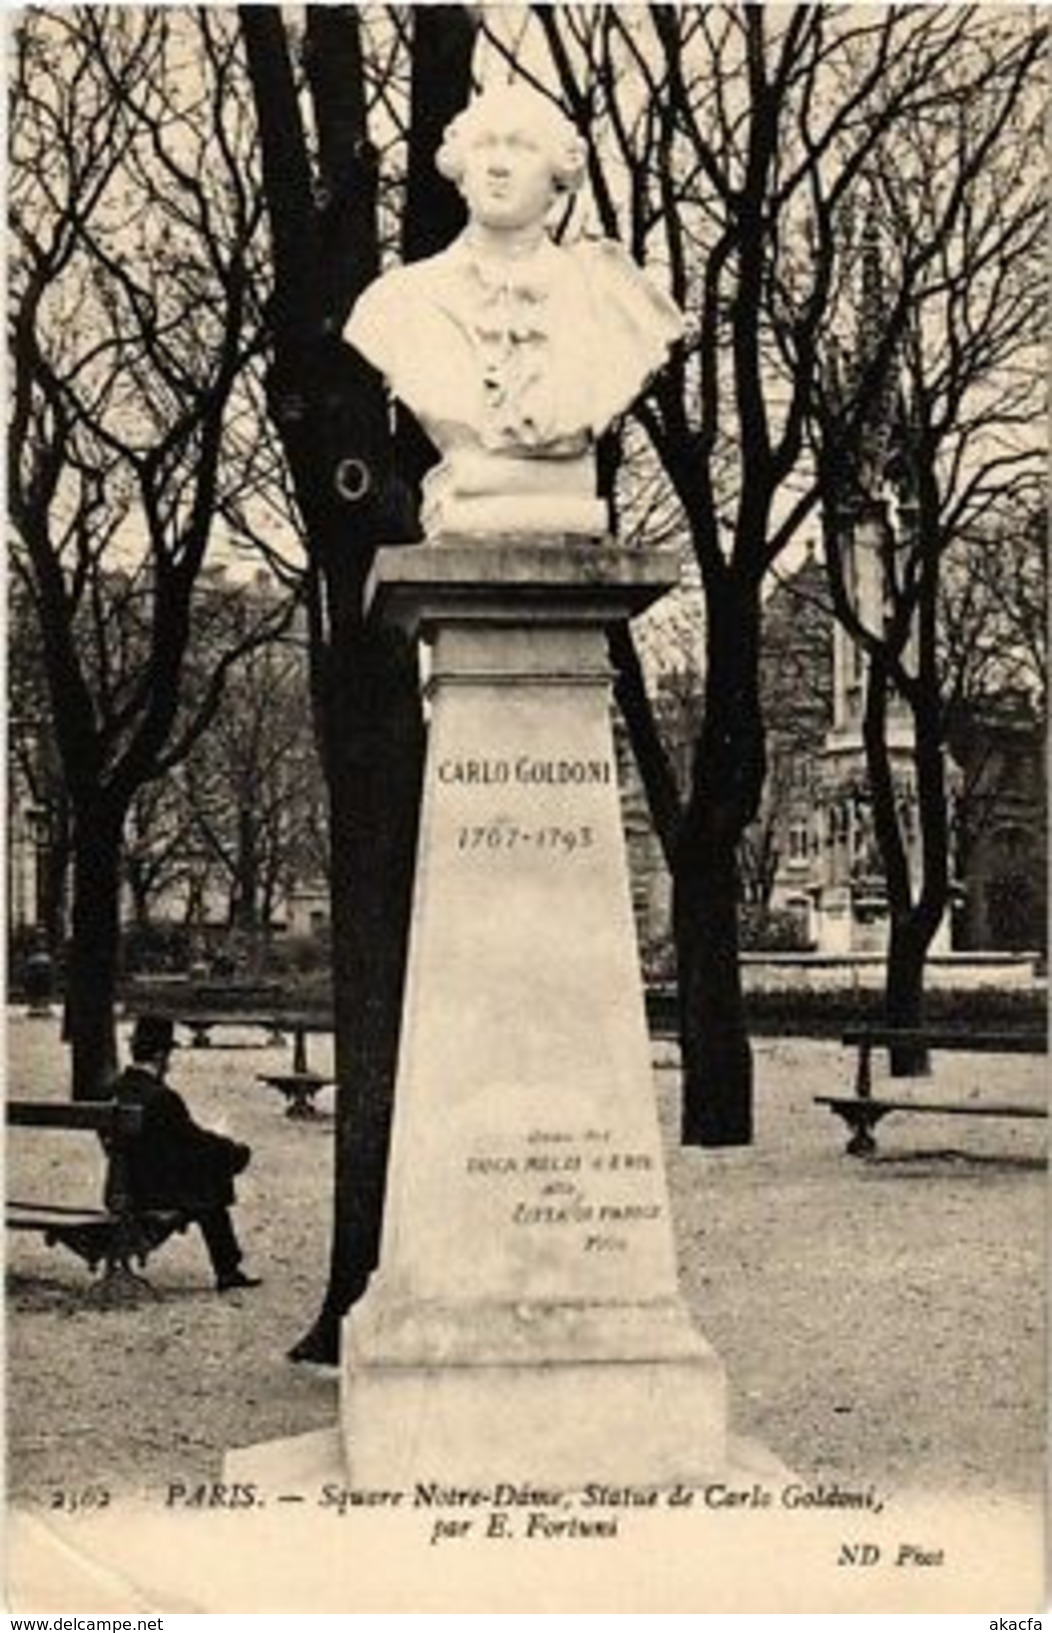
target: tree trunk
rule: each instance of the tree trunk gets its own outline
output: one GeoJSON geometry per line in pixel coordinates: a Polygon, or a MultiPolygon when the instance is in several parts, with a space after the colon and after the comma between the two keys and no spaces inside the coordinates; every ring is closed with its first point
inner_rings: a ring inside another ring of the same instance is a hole
{"type": "Polygon", "coordinates": [[[709,586],[705,718],[694,760],[691,791],[680,832],[674,868],[674,918],[680,1001],[680,1035],[683,1076],[682,1142],[716,1147],[748,1143],[752,1140],[752,1058],[746,1031],[738,948],[738,848],[745,828],[755,815],[765,775],[763,733],[758,691],[759,595],[750,584],[741,584],[728,575],[709,586]]]}
{"type": "MultiPolygon", "coordinates": [[[[415,644],[397,632],[358,623],[364,572],[346,584],[340,556],[325,552],[324,565],[332,628],[328,679],[320,698],[332,831],[333,962],[337,1071],[343,1103],[338,1122],[335,1178],[336,1204],[329,1279],[321,1311],[312,1328],[290,1353],[292,1358],[333,1362],[338,1358],[340,1323],[378,1263],[411,902],[424,740],[415,644]]],[[[434,170],[434,154],[445,126],[467,100],[476,24],[463,6],[416,7],[413,13],[411,120],[402,249],[407,261],[435,252],[449,242],[464,222],[463,203],[457,190],[434,170]]],[[[413,490],[435,455],[417,426],[402,412],[397,419],[398,488],[413,490]]],[[[387,517],[376,514],[360,528],[360,563],[370,542],[391,543],[418,536],[414,503],[395,502],[394,486],[387,517]]],[[[354,403],[357,437],[348,437],[343,451],[358,452],[370,444],[360,433],[371,408],[360,381],[354,403]]],[[[367,462],[389,472],[392,447],[367,462]]]]}
{"type": "MultiPolygon", "coordinates": [[[[931,937],[914,912],[903,918],[892,915],[885,979],[885,1022],[890,1027],[916,1030],[924,1025],[924,975],[927,952],[931,937]]],[[[922,1047],[899,1045],[889,1052],[891,1076],[914,1076],[927,1074],[931,1068],[928,1051],[922,1047]]]]}
{"type": "Polygon", "coordinates": [[[64,958],[66,936],[67,901],[71,852],[70,821],[65,795],[50,808],[48,838],[41,859],[39,918],[53,965],[57,970],[64,958]]]}
{"type": "Polygon", "coordinates": [[[338,1123],[335,1159],[335,1208],[328,1283],[320,1312],[309,1332],[289,1351],[292,1359],[334,1363],[338,1359],[340,1322],[351,1304],[362,1295],[378,1260],[411,899],[423,748],[423,730],[414,647],[396,632],[370,629],[365,636],[335,642],[325,722],[332,831],[333,980],[336,1017],[336,1070],[344,1103],[338,1123]]]}
{"type": "Polygon", "coordinates": [[[205,877],[195,870],[191,870],[186,881],[186,901],[183,922],[187,928],[196,929],[203,927],[206,921],[205,910],[205,877]]]}
{"type": "Polygon", "coordinates": [[[232,892],[231,926],[254,938],[258,931],[260,922],[259,903],[259,869],[258,836],[255,817],[251,809],[243,805],[238,809],[236,866],[232,892]]]}
{"type": "Polygon", "coordinates": [[[150,888],[143,871],[134,860],[129,858],[126,862],[125,873],[125,881],[131,896],[132,921],[137,928],[146,927],[150,921],[150,888]]]}
{"type": "MultiPolygon", "coordinates": [[[[890,925],[885,975],[885,1022],[892,1027],[918,1029],[923,1023],[924,973],[928,949],[948,900],[948,858],[947,817],[941,745],[938,737],[937,711],[913,708],[915,740],[914,753],[923,841],[923,878],[916,899],[900,817],[888,743],[889,679],[886,655],[871,653],[867,677],[863,732],[875,830],[885,876],[890,925]]],[[[925,1075],[931,1069],[927,1050],[904,1044],[891,1050],[890,1065],[893,1076],[925,1075]]]]}
{"type": "MultiPolygon", "coordinates": [[[[284,25],[275,8],[247,6],[240,13],[260,128],[275,270],[270,400],[305,523],[313,582],[310,620],[312,687],[330,804],[333,910],[333,967],[337,1078],[336,1195],[329,1283],[317,1321],[291,1352],[293,1359],[336,1360],[340,1321],[377,1263],[399,1024],[421,763],[422,723],[414,649],[399,635],[363,624],[362,591],[376,546],[416,536],[415,521],[395,471],[387,405],[376,373],[336,340],[352,302],[379,270],[375,154],[369,145],[359,19],[354,7],[308,8],[307,66],[318,137],[317,158],[328,203],[315,210],[312,163],[300,117],[284,25]],[[366,478],[361,498],[351,500],[336,474],[354,461],[355,487],[366,478]]],[[[467,98],[474,27],[459,7],[414,12],[411,153],[414,193],[426,171],[416,163],[423,122],[433,144],[442,116],[424,119],[427,105],[467,98]]],[[[433,177],[427,196],[442,186],[450,209],[460,211],[456,192],[433,177]]]]}
{"type": "Polygon", "coordinates": [[[683,1078],[681,1138],[684,1144],[711,1147],[749,1144],[752,1139],[752,1058],[746,1031],[738,951],[738,912],[735,842],[716,841],[719,811],[701,811],[696,845],[684,849],[674,877],[674,923],[677,959],[681,1058],[683,1078]]]}
{"type": "Polygon", "coordinates": [[[110,811],[79,812],[74,825],[72,929],[66,984],[65,1035],[72,1041],[72,1093],[74,1101],[107,1098],[117,1063],[114,1020],[120,940],[120,881],[121,819],[110,811]]]}

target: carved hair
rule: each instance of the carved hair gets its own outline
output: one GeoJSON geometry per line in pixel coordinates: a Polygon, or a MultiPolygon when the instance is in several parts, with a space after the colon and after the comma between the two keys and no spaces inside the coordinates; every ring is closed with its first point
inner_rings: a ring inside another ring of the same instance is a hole
{"type": "Polygon", "coordinates": [[[553,183],[558,191],[576,191],[584,181],[586,145],[571,123],[556,105],[537,93],[514,84],[491,87],[478,95],[447,126],[434,162],[440,173],[457,184],[462,180],[465,167],[465,151],[477,131],[499,121],[503,127],[511,122],[536,136],[550,162],[553,183]]]}

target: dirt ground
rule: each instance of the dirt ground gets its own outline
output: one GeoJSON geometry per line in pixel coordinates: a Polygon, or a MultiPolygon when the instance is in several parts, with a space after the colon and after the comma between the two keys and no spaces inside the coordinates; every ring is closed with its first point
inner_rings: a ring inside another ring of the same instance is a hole
{"type": "MultiPolygon", "coordinates": [[[[892,1117],[881,1126],[881,1158],[862,1164],[843,1155],[844,1129],[811,1097],[848,1088],[853,1062],[835,1043],[762,1039],[755,1045],[757,1138],[751,1148],[725,1152],[682,1151],[676,1143],[678,1073],[672,1046],[655,1045],[655,1073],[684,1287],[695,1320],[726,1363],[735,1432],[755,1438],[807,1477],[971,1493],[1033,1495],[1043,1487],[1046,1227],[1045,1122],[953,1117],[892,1117]]],[[[78,1259],[28,1233],[7,1233],[7,1485],[12,1499],[33,1506],[96,1482],[123,1493],[157,1489],[173,1478],[217,1480],[225,1449],[332,1424],[337,1410],[335,1371],[289,1363],[285,1352],[309,1325],[319,1305],[327,1264],[332,1152],[331,1103],[314,1122],[289,1120],[279,1096],[255,1078],[283,1058],[275,1046],[184,1050],[174,1077],[199,1120],[249,1142],[255,1151],[236,1215],[249,1266],[266,1278],[257,1290],[218,1297],[196,1231],[173,1239],[151,1262],[149,1274],[160,1298],[131,1308],[96,1310],[84,1298],[91,1279],[78,1259]]],[[[84,1135],[19,1128],[8,1133],[6,1159],[8,1196],[34,1200],[95,1201],[99,1191],[99,1149],[84,1135]]],[[[1041,1100],[1043,1060],[943,1055],[917,1093],[1041,1100]]],[[[15,1097],[63,1095],[66,1076],[57,1023],[10,1010],[7,1033],[8,1092],[15,1097]]],[[[330,1039],[311,1039],[311,1065],[328,1065],[330,1039]]]]}

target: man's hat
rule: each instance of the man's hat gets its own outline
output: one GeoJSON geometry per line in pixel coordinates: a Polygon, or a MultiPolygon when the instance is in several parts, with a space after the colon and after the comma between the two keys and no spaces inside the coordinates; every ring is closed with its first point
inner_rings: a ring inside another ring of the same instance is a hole
{"type": "Polygon", "coordinates": [[[174,1037],[174,1021],[169,1017],[154,1015],[143,1015],[136,1018],[130,1040],[130,1050],[134,1059],[148,1059],[170,1051],[178,1046],[174,1037]]]}

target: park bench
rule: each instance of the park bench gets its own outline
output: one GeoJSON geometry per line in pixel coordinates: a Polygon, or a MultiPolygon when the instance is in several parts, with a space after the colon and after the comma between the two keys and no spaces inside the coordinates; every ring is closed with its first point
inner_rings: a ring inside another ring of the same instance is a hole
{"type": "Polygon", "coordinates": [[[6,1228],[40,1233],[47,1246],[62,1245],[79,1257],[93,1273],[101,1262],[104,1272],[94,1292],[101,1302],[112,1302],[152,1290],[145,1278],[132,1271],[132,1261],[144,1266],[150,1254],[176,1231],[185,1229],[189,1219],[177,1210],[139,1210],[132,1205],[127,1178],[127,1142],[141,1127],[143,1108],[114,1101],[76,1102],[9,1100],[5,1103],[7,1127],[94,1133],[102,1142],[106,1157],[102,1207],[10,1200],[6,1203],[6,1228]]]}
{"type": "Polygon", "coordinates": [[[313,1118],[318,1114],[313,1100],[321,1089],[334,1082],[334,1078],[311,1071],[307,1058],[307,1036],[309,1032],[332,1031],[332,1023],[325,1019],[304,1015],[286,1016],[279,1023],[293,1034],[293,1058],[291,1071],[259,1074],[259,1080],[268,1086],[278,1089],[288,1101],[286,1115],[291,1118],[313,1118]]]}
{"type": "Polygon", "coordinates": [[[978,1099],[956,1102],[873,1094],[872,1057],[874,1050],[901,1048],[918,1050],[1037,1055],[1047,1052],[1046,1034],[1035,1030],[992,1032],[939,1029],[908,1029],[874,1026],[849,1029],[842,1036],[843,1045],[858,1049],[854,1094],[850,1096],[814,1096],[816,1104],[826,1105],[847,1124],[851,1134],[846,1147],[847,1154],[868,1158],[877,1152],[873,1130],[883,1117],[893,1112],[1020,1118],[1048,1117],[1047,1105],[1028,1102],[993,1101],[978,1099]]]}
{"type": "Polygon", "coordinates": [[[224,1029],[247,1030],[265,1030],[268,1044],[281,1044],[284,1040],[284,1029],[271,1013],[231,1010],[200,1010],[164,1007],[151,1009],[150,1013],[167,1015],[176,1025],[191,1031],[191,1047],[198,1048],[211,1046],[213,1032],[224,1029]]]}
{"type": "Polygon", "coordinates": [[[333,1083],[334,1079],[311,1071],[294,1069],[293,1071],[258,1074],[259,1081],[280,1091],[287,1101],[286,1115],[291,1118],[313,1118],[317,1116],[317,1109],[314,1104],[315,1097],[321,1089],[333,1083]]]}
{"type": "Polygon", "coordinates": [[[208,1047],[211,1043],[211,1032],[222,1029],[261,1030],[266,1033],[268,1044],[281,1044],[289,1032],[293,1034],[295,1051],[302,1048],[302,1036],[309,1032],[332,1032],[333,1020],[324,1014],[271,1008],[264,1010],[211,1009],[167,1002],[125,1008],[126,1017],[133,1020],[139,1014],[162,1015],[191,1033],[191,1047],[208,1047]]]}

